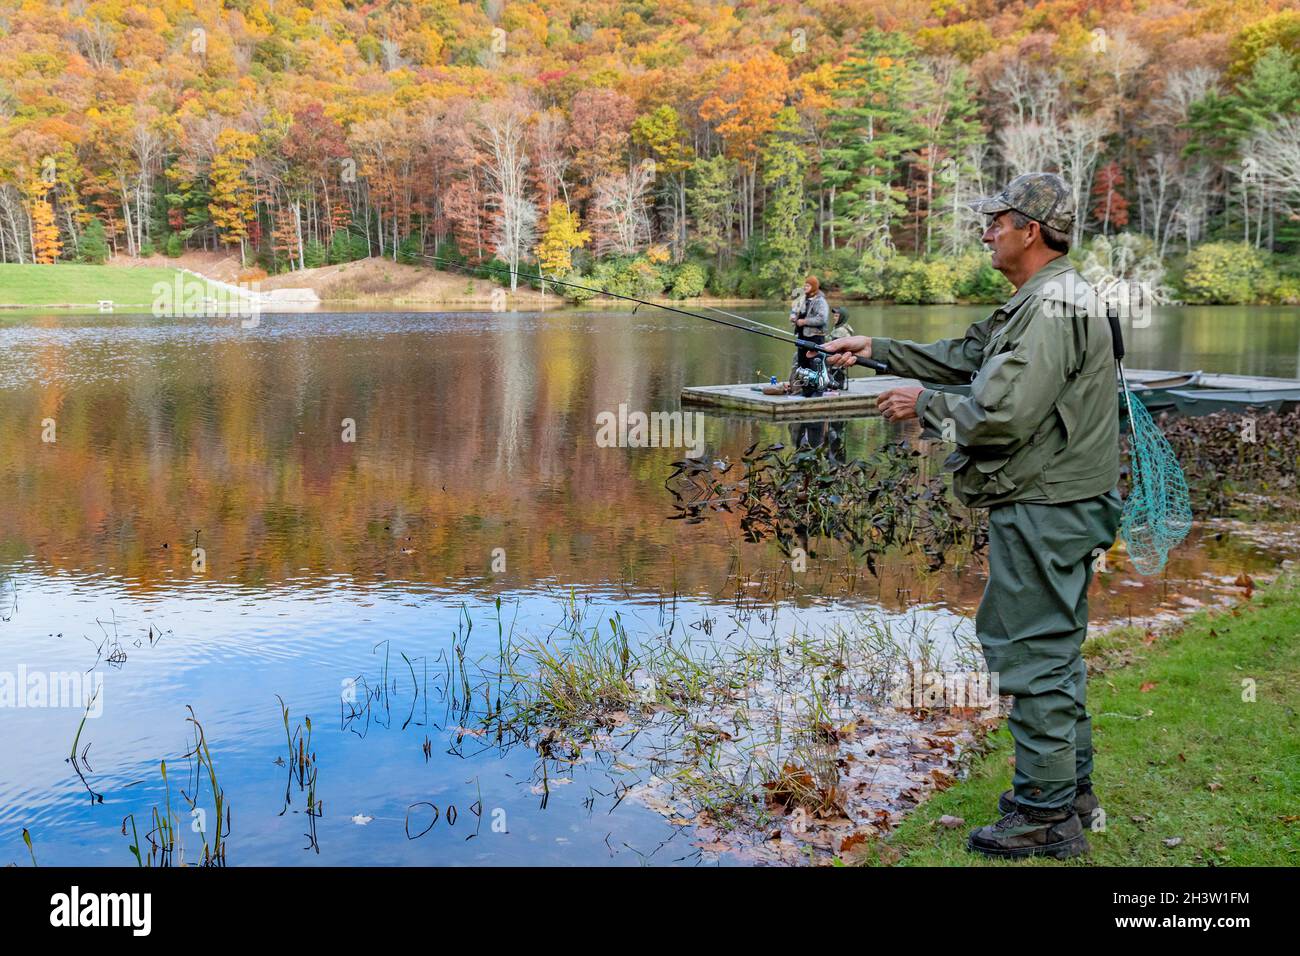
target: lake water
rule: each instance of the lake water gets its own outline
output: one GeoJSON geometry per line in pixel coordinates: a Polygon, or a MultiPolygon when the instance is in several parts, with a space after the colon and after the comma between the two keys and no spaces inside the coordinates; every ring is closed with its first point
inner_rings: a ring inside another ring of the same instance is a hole
{"type": "MultiPolygon", "coordinates": [[[[737,594],[763,605],[764,633],[802,629],[868,610],[906,629],[961,630],[984,585],[978,564],[929,575],[903,563],[872,577],[813,565],[799,589],[763,592],[782,557],[773,545],[740,545],[735,521],[675,522],[665,480],[683,449],[601,447],[596,422],[601,413],[675,411],[682,386],[784,377],[790,350],[782,344],[643,307],[636,315],[597,309],[529,313],[335,313],[264,315],[255,329],[229,318],[162,319],[128,315],[0,315],[0,670],[20,691],[0,713],[0,864],[31,862],[20,832],[27,827],[41,865],[132,865],[130,816],[143,834],[153,807],[181,806],[192,734],[187,705],[200,720],[230,809],[228,864],[706,864],[687,829],[622,796],[608,761],[583,761],[559,771],[531,749],[479,739],[447,713],[453,641],[485,653],[496,648],[498,614],[518,632],[545,636],[578,605],[589,622],[618,615],[633,641],[655,640],[667,628],[719,643],[749,640],[737,594]],[[278,695],[289,709],[291,730],[310,714],[322,816],[309,822],[296,786],[286,810],[286,732],[278,695]],[[340,700],[358,686],[379,689],[362,717],[340,700]],[[99,693],[80,732],[87,688],[99,693]]],[[[1177,308],[1158,312],[1149,328],[1129,332],[1129,366],[1300,377],[1300,327],[1294,309],[1177,308]]],[[[1192,593],[1207,601],[1239,571],[1267,572],[1280,557],[1232,534],[1196,535],[1157,580],[1116,572],[1094,586],[1094,619],[1119,620],[1171,610],[1192,593]]],[[[927,340],[955,334],[987,308],[854,307],[856,331],[927,340]]],[[[734,460],[754,441],[790,441],[790,426],[705,416],[704,453],[734,460]]],[[[849,451],[859,454],[902,430],[870,418],[845,424],[849,451]]],[[[781,311],[748,312],[781,327],[781,311]]],[[[210,836],[215,824],[198,816],[192,822],[210,836]]]]}

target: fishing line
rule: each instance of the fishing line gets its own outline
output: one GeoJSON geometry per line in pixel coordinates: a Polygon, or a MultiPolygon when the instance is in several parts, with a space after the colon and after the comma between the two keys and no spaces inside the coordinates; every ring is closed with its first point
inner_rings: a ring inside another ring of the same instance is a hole
{"type": "Polygon", "coordinates": [[[775,328],[760,320],[726,311],[716,307],[708,306],[703,307],[710,311],[732,318],[751,323],[761,328],[780,333],[782,331],[775,328]]]}

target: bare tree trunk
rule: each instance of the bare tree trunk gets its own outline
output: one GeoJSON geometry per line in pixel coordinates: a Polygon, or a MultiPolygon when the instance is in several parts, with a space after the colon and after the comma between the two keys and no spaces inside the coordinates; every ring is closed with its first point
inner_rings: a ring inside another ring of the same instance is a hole
{"type": "Polygon", "coordinates": [[[295,227],[298,255],[298,265],[299,269],[305,269],[305,262],[303,238],[300,208],[300,203],[296,198],[293,203],[293,207],[295,219],[295,227]]]}
{"type": "Polygon", "coordinates": [[[121,188],[122,208],[125,221],[125,232],[127,237],[128,255],[135,258],[138,254],[138,247],[135,242],[131,217],[131,207],[130,198],[126,190],[124,184],[121,188]]]}

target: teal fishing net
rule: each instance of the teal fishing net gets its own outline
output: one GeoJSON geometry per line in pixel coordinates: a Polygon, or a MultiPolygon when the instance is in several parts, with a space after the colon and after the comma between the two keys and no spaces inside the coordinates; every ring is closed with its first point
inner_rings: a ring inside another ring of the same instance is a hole
{"type": "Polygon", "coordinates": [[[1164,568],[1169,552],[1187,536],[1192,524],[1190,499],[1185,476],[1172,448],[1141,401],[1123,389],[1130,431],[1130,489],[1124,503],[1120,531],[1133,565],[1143,575],[1156,575],[1164,568]]]}

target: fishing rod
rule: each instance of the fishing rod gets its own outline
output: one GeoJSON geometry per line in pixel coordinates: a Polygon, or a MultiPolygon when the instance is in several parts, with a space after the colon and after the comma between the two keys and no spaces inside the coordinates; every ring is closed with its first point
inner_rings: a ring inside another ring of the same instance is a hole
{"type": "MultiPolygon", "coordinates": [[[[863,365],[877,372],[889,372],[889,365],[876,359],[866,359],[859,355],[854,355],[854,364],[863,365]]],[[[730,316],[734,319],[738,319],[757,325],[764,325],[764,323],[759,323],[758,319],[751,319],[747,316],[738,315],[734,312],[729,312],[715,306],[705,306],[709,312],[717,312],[721,315],[730,316]]],[[[832,355],[837,353],[826,350],[828,354],[832,355]]]]}
{"type": "MultiPolygon", "coordinates": [[[[507,268],[484,265],[477,268],[493,272],[515,275],[522,278],[540,281],[636,303],[638,308],[643,304],[669,312],[696,318],[735,329],[771,338],[819,353],[823,362],[826,355],[839,354],[821,345],[798,336],[791,338],[771,328],[761,329],[726,321],[699,313],[657,303],[627,295],[538,274],[533,274],[507,268]]],[[[476,270],[462,263],[443,257],[425,254],[421,258],[434,262],[438,262],[473,274],[476,270]]],[[[874,360],[855,357],[856,363],[865,365],[880,373],[888,370],[885,364],[874,360]]],[[[745,321],[754,321],[728,313],[722,313],[745,321]]]]}

